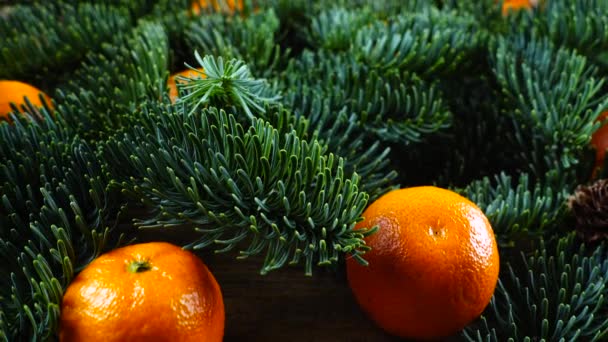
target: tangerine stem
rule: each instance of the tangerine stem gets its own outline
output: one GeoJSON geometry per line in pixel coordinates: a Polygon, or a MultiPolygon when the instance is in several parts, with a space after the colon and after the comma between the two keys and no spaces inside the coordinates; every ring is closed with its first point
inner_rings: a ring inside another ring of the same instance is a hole
{"type": "Polygon", "coordinates": [[[131,261],[127,266],[127,271],[130,273],[141,273],[147,271],[151,269],[151,264],[146,260],[142,260],[144,261],[131,261]]]}

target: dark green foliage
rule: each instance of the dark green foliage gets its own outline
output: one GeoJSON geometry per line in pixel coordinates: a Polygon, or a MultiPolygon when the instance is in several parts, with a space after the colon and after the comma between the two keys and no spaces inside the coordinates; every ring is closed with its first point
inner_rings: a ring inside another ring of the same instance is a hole
{"type": "Polygon", "coordinates": [[[286,88],[285,103],[294,110],[295,114],[307,118],[311,123],[310,127],[321,140],[327,142],[332,152],[347,158],[347,165],[359,165],[355,169],[363,175],[362,189],[372,192],[374,198],[384,192],[395,177],[388,152],[392,149],[399,155],[399,159],[405,160],[418,150],[410,147],[418,145],[432,135],[445,130],[450,126],[452,117],[442,98],[441,92],[436,85],[421,79],[415,75],[407,72],[386,74],[369,68],[356,60],[353,56],[323,52],[315,53],[306,51],[289,66],[286,72],[286,88]]]}
{"type": "Polygon", "coordinates": [[[508,107],[512,112],[517,142],[522,148],[519,157],[522,163],[529,163],[529,171],[539,176],[553,168],[567,169],[578,163],[582,150],[588,145],[591,134],[599,126],[593,122],[608,105],[607,96],[599,92],[605,80],[596,78],[596,68],[588,63],[585,57],[567,49],[555,47],[545,39],[531,40],[522,35],[506,39],[499,39],[495,54],[491,56],[493,69],[508,107]]]}
{"type": "Polygon", "coordinates": [[[501,173],[512,175],[520,173],[522,168],[513,157],[521,148],[516,142],[512,128],[512,120],[501,112],[501,108],[496,105],[502,99],[498,94],[498,90],[491,77],[485,76],[490,73],[486,60],[482,59],[476,62],[476,66],[471,69],[471,75],[479,75],[474,77],[468,74],[447,78],[440,81],[439,85],[447,106],[452,111],[452,125],[447,129],[420,153],[434,154],[441,163],[432,166],[436,170],[427,170],[434,175],[438,185],[452,187],[465,186],[472,181],[478,180],[486,176],[501,173]]]}
{"type": "Polygon", "coordinates": [[[323,11],[317,16],[313,18],[309,29],[306,34],[309,45],[326,50],[341,51],[350,50],[353,38],[362,27],[371,23],[374,18],[371,10],[348,10],[339,7],[323,11]]]}
{"type": "Polygon", "coordinates": [[[425,134],[431,134],[450,126],[451,114],[444,104],[439,89],[410,73],[384,74],[374,70],[346,55],[331,55],[327,53],[314,54],[306,52],[286,71],[292,101],[291,105],[297,110],[308,101],[305,97],[308,89],[322,93],[331,105],[331,109],[338,111],[345,107],[348,111],[359,115],[360,129],[368,133],[371,140],[378,140],[388,142],[396,142],[406,145],[420,141],[425,134]]]}
{"type": "Polygon", "coordinates": [[[60,93],[58,110],[68,126],[86,138],[97,138],[107,132],[124,126],[124,116],[137,108],[139,102],[147,100],[161,100],[165,97],[169,52],[168,40],[164,29],[158,24],[142,21],[132,32],[118,43],[113,45],[104,45],[101,52],[89,55],[86,62],[74,73],[73,79],[60,93]]]}
{"type": "Polygon", "coordinates": [[[322,11],[330,8],[334,8],[338,7],[352,9],[360,9],[365,8],[365,10],[369,9],[380,18],[385,18],[398,13],[417,12],[428,9],[433,6],[432,1],[422,0],[412,0],[408,1],[394,0],[377,1],[373,0],[321,0],[317,1],[311,1],[313,7],[315,11],[322,11]]]}
{"type": "Polygon", "coordinates": [[[49,339],[57,332],[59,311],[63,291],[78,270],[100,254],[120,241],[121,237],[117,234],[111,235],[111,222],[117,218],[121,202],[116,195],[105,188],[108,181],[102,165],[88,146],[76,138],[71,138],[63,127],[63,121],[56,122],[44,111],[44,121],[33,122],[28,118],[18,119],[14,125],[0,124],[0,133],[3,143],[0,147],[0,193],[2,194],[0,208],[0,268],[0,337],[10,340],[23,339],[49,339]]]}
{"type": "Polygon", "coordinates": [[[323,153],[323,148],[317,141],[301,141],[294,132],[282,135],[266,122],[253,119],[250,127],[239,125],[234,117],[214,108],[201,111],[182,106],[164,107],[155,106],[145,110],[138,122],[125,132],[109,139],[104,149],[104,157],[114,166],[113,173],[122,186],[155,210],[155,216],[139,222],[139,226],[188,231],[196,236],[189,247],[202,248],[214,243],[219,245],[222,251],[229,251],[246,240],[250,245],[239,253],[243,258],[266,250],[266,258],[261,272],[265,273],[282,266],[287,262],[297,264],[303,257],[307,274],[312,273],[312,264],[324,265],[337,261],[341,253],[350,252],[357,256],[365,248],[361,233],[353,230],[354,224],[367,202],[367,195],[358,191],[359,177],[344,174],[343,160],[323,153]],[[187,227],[184,223],[192,224],[194,228],[187,227]]]}
{"type": "Polygon", "coordinates": [[[110,42],[118,35],[131,27],[131,19],[128,11],[122,8],[85,3],[76,5],[61,3],[46,2],[45,5],[27,6],[16,6],[9,11],[6,19],[0,20],[0,30],[3,38],[0,44],[0,78],[36,79],[41,80],[50,74],[55,74],[59,68],[65,70],[72,67],[82,59],[88,51],[95,50],[104,42],[110,42]]]}
{"type": "Polygon", "coordinates": [[[397,16],[387,23],[380,21],[360,29],[353,43],[353,53],[365,64],[381,70],[392,69],[413,71],[423,75],[427,75],[453,71],[462,64],[464,59],[477,48],[482,39],[477,23],[472,17],[440,12],[434,8],[423,12],[402,14],[397,16]]]}
{"type": "Polygon", "coordinates": [[[190,0],[80,1],[31,1],[0,8],[0,78],[18,78],[37,85],[53,97],[54,113],[25,106],[30,115],[0,125],[0,309],[0,340],[56,339],[60,297],[75,273],[100,253],[121,244],[125,233],[114,227],[132,222],[152,235],[170,236],[192,248],[215,248],[220,251],[239,250],[239,258],[265,253],[261,274],[289,264],[303,264],[307,275],[318,265],[336,264],[348,254],[365,263],[363,236],[374,232],[353,230],[368,202],[397,187],[434,184],[454,189],[478,204],[490,219],[501,247],[502,276],[494,297],[483,318],[468,328],[462,338],[481,341],[606,340],[608,325],[603,301],[608,277],[605,245],[587,251],[571,236],[559,240],[572,221],[565,201],[578,184],[588,182],[594,160],[589,138],[601,125],[593,121],[608,107],[608,28],[608,2],[597,0],[550,0],[540,8],[503,14],[496,1],[246,0],[244,9],[231,12],[223,0],[218,11],[211,5],[194,14],[190,0]],[[180,99],[172,105],[166,91],[169,74],[202,65],[206,78],[180,79],[180,99]],[[128,202],[145,207],[146,211],[119,216],[128,202]],[[518,263],[512,256],[534,250],[518,263]],[[550,242],[536,246],[539,238],[550,242]]]}
{"type": "Polygon", "coordinates": [[[564,217],[566,209],[565,202],[569,194],[568,189],[555,187],[555,184],[542,184],[538,182],[531,185],[530,178],[527,174],[521,174],[517,180],[504,174],[500,174],[492,179],[486,177],[481,180],[472,183],[464,189],[458,190],[461,194],[476,203],[486,214],[501,245],[507,246],[520,237],[540,235],[547,231],[555,228],[564,217]]]}
{"type": "Polygon", "coordinates": [[[197,51],[203,55],[221,56],[227,60],[235,58],[246,62],[254,75],[258,77],[269,77],[278,69],[283,68],[290,49],[282,49],[276,41],[280,22],[272,9],[267,11],[244,18],[238,17],[229,17],[219,14],[208,16],[202,16],[191,24],[186,33],[187,40],[192,52],[197,51]]]}
{"type": "Polygon", "coordinates": [[[491,303],[478,323],[466,329],[463,336],[470,341],[603,341],[608,335],[608,320],[605,309],[605,301],[608,294],[608,263],[605,244],[595,248],[590,251],[570,234],[555,243],[545,243],[541,241],[539,248],[528,258],[523,253],[521,262],[510,263],[501,272],[501,279],[491,303]]]}
{"type": "Polygon", "coordinates": [[[575,1],[567,0],[554,0],[552,1],[547,1],[543,8],[537,10],[534,16],[527,16],[527,18],[538,32],[548,37],[556,44],[570,47],[575,49],[586,56],[594,57],[608,48],[608,6],[608,2],[601,0],[579,0],[575,1]]]}
{"type": "Polygon", "coordinates": [[[279,33],[276,38],[280,46],[284,49],[289,49],[297,54],[300,51],[306,46],[305,36],[302,30],[306,28],[310,22],[310,15],[313,11],[314,2],[309,0],[268,0],[264,1],[258,1],[261,11],[272,9],[276,14],[279,20],[279,33]]]}
{"type": "Polygon", "coordinates": [[[502,1],[471,1],[449,0],[435,0],[439,7],[446,11],[455,11],[454,15],[462,15],[473,16],[479,28],[482,30],[492,34],[503,33],[508,31],[510,24],[514,21],[518,20],[517,13],[511,13],[507,18],[503,17],[501,9],[502,1]]]}
{"type": "Polygon", "coordinates": [[[390,148],[384,147],[377,141],[370,142],[365,132],[361,130],[358,117],[354,113],[350,114],[345,107],[339,110],[333,109],[331,100],[326,98],[323,93],[312,89],[301,90],[298,95],[291,93],[287,103],[289,107],[294,108],[296,117],[303,119],[308,123],[306,132],[320,142],[327,146],[328,151],[345,158],[345,170],[349,173],[356,172],[362,177],[361,190],[369,193],[372,201],[390,189],[396,187],[394,183],[397,174],[391,167],[389,158],[390,148]]]}

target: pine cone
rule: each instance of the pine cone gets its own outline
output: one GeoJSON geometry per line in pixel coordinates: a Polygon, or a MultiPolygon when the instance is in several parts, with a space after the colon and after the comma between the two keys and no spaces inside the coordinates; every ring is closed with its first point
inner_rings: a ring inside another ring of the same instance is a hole
{"type": "Polygon", "coordinates": [[[590,185],[579,185],[572,196],[569,198],[568,205],[573,213],[576,220],[576,229],[579,236],[587,243],[594,243],[608,237],[608,179],[601,179],[590,185]]]}

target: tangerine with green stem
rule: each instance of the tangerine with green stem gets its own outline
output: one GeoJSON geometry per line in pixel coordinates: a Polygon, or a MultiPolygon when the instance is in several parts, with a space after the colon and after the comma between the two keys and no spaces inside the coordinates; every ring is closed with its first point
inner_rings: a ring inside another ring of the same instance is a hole
{"type": "Polygon", "coordinates": [[[61,308],[59,337],[61,341],[104,341],[108,342],[129,341],[198,341],[219,342],[223,339],[225,317],[223,299],[219,285],[204,263],[197,256],[174,245],[163,242],[152,242],[132,245],[116,249],[100,256],[83,269],[69,285],[63,297],[61,308]]]}

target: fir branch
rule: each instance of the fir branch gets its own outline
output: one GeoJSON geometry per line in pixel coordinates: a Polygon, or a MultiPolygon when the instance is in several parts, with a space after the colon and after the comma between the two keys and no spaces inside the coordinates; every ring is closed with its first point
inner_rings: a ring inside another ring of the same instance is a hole
{"type": "MultiPolygon", "coordinates": [[[[500,1],[294,0],[246,1],[242,15],[223,15],[212,4],[198,16],[192,15],[190,0],[121,0],[44,2],[36,0],[1,13],[0,77],[30,79],[46,90],[61,84],[54,97],[56,113],[26,105],[27,115],[13,116],[15,124],[0,123],[0,274],[0,340],[55,339],[62,291],[77,271],[102,252],[121,243],[122,235],[114,227],[125,200],[119,192],[145,204],[152,213],[135,221],[139,227],[188,237],[188,248],[205,248],[214,244],[221,251],[241,249],[239,257],[267,253],[260,273],[303,261],[307,275],[315,265],[333,264],[346,252],[361,260],[367,248],[361,238],[373,230],[355,231],[354,226],[366,204],[401,182],[410,185],[420,181],[447,184],[478,204],[488,216],[503,247],[538,235],[549,236],[565,225],[565,198],[582,179],[588,179],[593,156],[588,140],[600,124],[593,122],[608,105],[605,83],[594,63],[607,69],[607,4],[597,0],[550,0],[536,10],[500,15],[500,1]],[[168,71],[192,60],[193,50],[218,57],[195,56],[207,77],[180,86],[183,98],[172,106],[165,96],[168,71]]],[[[602,340],[608,338],[608,322],[603,304],[608,276],[605,245],[588,252],[569,236],[554,247],[541,246],[533,256],[504,267],[496,294],[482,319],[464,333],[469,340],[602,340]]],[[[503,250],[502,260],[511,261],[509,248],[503,250]]]]}
{"type": "Polygon", "coordinates": [[[359,31],[353,43],[353,53],[365,64],[381,70],[405,70],[417,72],[421,75],[436,75],[440,73],[452,72],[462,64],[466,57],[478,48],[484,37],[474,18],[447,12],[442,12],[432,8],[424,12],[402,14],[396,17],[390,23],[378,22],[359,31]]]}
{"type": "Polygon", "coordinates": [[[361,112],[361,122],[365,129],[374,134],[378,140],[406,145],[422,141],[425,136],[444,130],[452,125],[452,114],[444,102],[440,91],[435,84],[430,84],[412,75],[404,74],[397,76],[390,75],[383,78],[375,72],[371,72],[365,83],[366,90],[365,95],[360,96],[357,103],[351,107],[353,111],[361,112]]]}
{"type": "MultiPolygon", "coordinates": [[[[177,22],[168,23],[169,18],[180,18],[184,19],[188,17],[188,12],[193,1],[194,0],[156,0],[152,1],[142,0],[138,0],[143,2],[143,4],[137,7],[144,15],[139,17],[147,21],[153,22],[162,23],[165,30],[172,33],[172,28],[169,26],[181,26],[183,23],[177,22]]],[[[128,3],[134,1],[124,0],[111,0],[114,1],[124,2],[128,3]]],[[[135,6],[131,4],[127,6],[135,6]]]]}
{"type": "MultiPolygon", "coordinates": [[[[600,0],[553,0],[549,1],[544,1],[541,8],[534,14],[532,26],[542,35],[546,35],[557,45],[570,47],[589,57],[595,57],[608,49],[608,2],[600,0]]],[[[531,22],[532,18],[528,17],[531,22]]]]}
{"type": "Polygon", "coordinates": [[[608,292],[608,262],[605,244],[588,252],[585,247],[571,235],[559,240],[554,248],[542,242],[538,250],[528,258],[522,252],[522,262],[514,264],[509,263],[505,271],[501,272],[501,279],[497,287],[494,297],[479,322],[469,327],[462,334],[469,341],[529,341],[533,340],[554,341],[604,341],[608,335],[608,319],[606,315],[604,302],[608,292]]]}
{"type": "Polygon", "coordinates": [[[349,10],[339,7],[335,7],[328,10],[323,11],[316,16],[312,18],[310,26],[304,33],[307,41],[311,46],[332,51],[345,51],[350,49],[352,44],[352,39],[362,27],[372,22],[374,15],[370,10],[349,10]]]}
{"type": "Polygon", "coordinates": [[[505,97],[510,100],[514,108],[513,119],[517,138],[523,153],[522,159],[531,164],[531,171],[539,176],[554,168],[567,169],[579,163],[578,157],[587,146],[591,135],[598,126],[594,121],[608,105],[608,95],[601,95],[600,90],[605,80],[596,78],[596,68],[587,64],[586,58],[570,50],[555,47],[545,39],[539,40],[530,39],[524,34],[508,39],[499,39],[496,50],[492,57],[492,62],[495,75],[505,97]],[[530,148],[531,143],[535,148],[530,148]]]}
{"type": "MultiPolygon", "coordinates": [[[[146,15],[151,12],[154,7],[159,3],[163,3],[168,0],[97,0],[93,2],[99,5],[109,6],[128,10],[134,20],[146,15]]],[[[55,2],[61,2],[73,4],[93,3],[92,2],[91,0],[59,0],[55,2]]],[[[33,0],[29,2],[38,4],[48,2],[44,0],[33,0]]],[[[174,0],[173,3],[178,3],[189,0],[174,0]]]]}
{"type": "MultiPolygon", "coordinates": [[[[312,136],[310,126],[310,122],[303,117],[297,115],[292,112],[291,108],[280,103],[276,104],[265,104],[265,113],[257,117],[267,122],[281,134],[289,134],[294,133],[303,140],[309,140],[312,136]]],[[[252,122],[249,118],[243,117],[244,118],[236,118],[242,125],[247,126],[252,122]]]]}
{"type": "Polygon", "coordinates": [[[410,155],[418,150],[420,143],[426,142],[430,137],[449,128],[452,116],[435,84],[430,84],[409,73],[393,74],[381,74],[376,70],[371,70],[348,55],[305,51],[298,59],[291,63],[285,74],[286,104],[293,109],[295,114],[307,118],[311,123],[310,128],[317,133],[319,139],[327,143],[330,151],[346,158],[346,165],[362,173],[363,180],[361,187],[374,198],[380,195],[395,185],[396,175],[393,171],[396,165],[389,163],[389,150],[395,148],[397,159],[405,160],[404,154],[410,155]],[[417,148],[407,148],[415,144],[417,148]]]}
{"type": "Polygon", "coordinates": [[[336,112],[345,107],[351,112],[359,115],[360,129],[369,133],[370,139],[406,145],[422,141],[425,136],[445,129],[451,125],[451,113],[444,102],[441,93],[436,85],[423,81],[414,74],[406,73],[382,73],[368,68],[346,55],[333,55],[323,52],[316,53],[304,52],[296,62],[291,64],[286,73],[288,88],[292,94],[294,108],[298,108],[298,104],[308,88],[314,89],[328,99],[336,112]]]}
{"type": "Polygon", "coordinates": [[[294,108],[296,117],[306,119],[308,136],[312,137],[327,147],[328,151],[338,156],[345,158],[345,163],[344,167],[347,174],[356,173],[361,177],[360,189],[370,195],[370,202],[390,190],[396,187],[395,180],[398,174],[391,166],[389,158],[390,147],[383,147],[379,141],[370,142],[366,132],[361,129],[358,117],[355,113],[348,114],[346,106],[339,110],[333,109],[336,103],[332,101],[332,96],[328,96],[315,89],[305,88],[299,91],[288,94],[286,101],[290,108],[294,108]]]}
{"type": "MultiPolygon", "coordinates": [[[[3,308],[0,305],[0,341],[5,342],[9,342],[7,319],[4,312],[3,308]]],[[[4,298],[0,296],[0,301],[5,301],[5,299],[4,298]]]]}
{"type": "MultiPolygon", "coordinates": [[[[223,57],[216,58],[209,55],[202,57],[195,51],[196,59],[204,71],[206,78],[196,78],[178,77],[178,79],[188,82],[178,84],[178,89],[185,90],[185,94],[180,97],[179,102],[191,104],[193,112],[201,106],[211,105],[220,107],[225,106],[235,106],[241,108],[250,119],[255,118],[257,113],[265,113],[264,103],[275,103],[280,99],[280,95],[276,95],[276,91],[270,87],[266,80],[253,78],[249,69],[243,61],[234,59],[224,63],[223,57]]],[[[196,68],[186,65],[191,69],[199,72],[196,68]]]]}
{"type": "MultiPolygon", "coordinates": [[[[518,12],[512,13],[505,18],[502,13],[502,6],[507,1],[471,1],[449,0],[437,0],[434,2],[439,2],[441,10],[450,12],[454,10],[456,15],[473,16],[478,23],[479,28],[491,34],[501,34],[509,31],[509,26],[518,14],[518,12]]],[[[511,26],[516,27],[513,23],[511,26]]]]}
{"type": "Polygon", "coordinates": [[[51,74],[63,69],[68,68],[81,60],[87,52],[97,50],[102,43],[111,41],[122,32],[128,31],[132,24],[129,12],[120,8],[102,5],[83,4],[71,5],[63,2],[56,4],[46,1],[44,5],[22,6],[16,6],[9,13],[8,18],[0,20],[0,36],[5,37],[0,44],[0,78],[16,79],[25,78],[43,80],[51,74]]]}
{"type": "Polygon", "coordinates": [[[49,115],[48,111],[43,110],[44,120],[36,121],[31,117],[15,117],[14,124],[0,123],[0,135],[4,143],[0,148],[0,236],[0,262],[3,266],[0,273],[0,310],[2,335],[9,339],[49,340],[57,331],[62,294],[76,272],[108,248],[120,243],[120,235],[109,236],[112,225],[121,211],[121,203],[114,193],[107,190],[108,180],[101,164],[89,147],[77,138],[72,138],[69,133],[49,115]]]}
{"type": "Polygon", "coordinates": [[[161,25],[169,38],[169,42],[173,53],[177,54],[176,60],[181,60],[182,55],[190,55],[185,53],[185,41],[184,36],[190,24],[195,18],[189,10],[194,0],[156,0],[149,1],[145,11],[139,17],[140,20],[161,25]]]}
{"type": "Polygon", "coordinates": [[[112,132],[124,125],[124,117],[136,109],[140,102],[147,100],[159,100],[166,96],[166,81],[168,74],[169,44],[167,35],[161,25],[142,21],[133,31],[114,45],[103,45],[102,52],[89,55],[83,66],[74,72],[73,80],[58,91],[58,112],[67,125],[86,139],[98,139],[108,132],[112,132]]]}
{"type": "Polygon", "coordinates": [[[539,182],[531,182],[528,174],[521,174],[516,180],[502,173],[491,179],[485,176],[482,180],[474,181],[464,189],[457,189],[461,194],[478,205],[489,219],[497,239],[502,246],[512,246],[513,242],[523,236],[541,235],[553,231],[558,224],[565,217],[566,209],[566,200],[569,195],[568,189],[563,187],[555,187],[555,183],[543,184],[539,182]]]}
{"type": "Polygon", "coordinates": [[[370,7],[374,13],[378,13],[382,16],[387,17],[392,17],[396,13],[419,13],[424,11],[431,10],[436,8],[434,1],[424,0],[412,0],[408,1],[394,0],[388,0],[380,2],[373,0],[365,0],[366,5],[370,7]]]}
{"type": "MultiPolygon", "coordinates": [[[[175,71],[182,71],[174,69],[178,66],[181,68],[184,60],[189,60],[193,54],[188,51],[185,36],[187,31],[191,23],[198,17],[193,14],[191,10],[193,0],[157,0],[151,1],[147,0],[143,0],[147,4],[137,13],[138,22],[143,21],[156,24],[161,25],[167,36],[170,48],[171,64],[168,68],[175,71]]],[[[129,1],[127,0],[117,0],[120,1],[129,1]]]]}
{"type": "Polygon", "coordinates": [[[317,142],[300,140],[295,133],[281,134],[262,119],[252,120],[249,129],[236,122],[236,118],[214,108],[193,111],[186,106],[162,107],[157,105],[145,110],[135,124],[125,132],[110,139],[103,147],[104,159],[111,164],[114,175],[124,189],[154,209],[155,217],[137,222],[140,227],[179,231],[190,234],[192,241],[188,246],[196,249],[207,247],[214,243],[220,246],[220,251],[228,251],[248,241],[250,246],[239,253],[242,258],[266,251],[266,257],[261,270],[262,275],[287,263],[298,264],[303,257],[306,274],[311,274],[313,264],[323,265],[335,263],[343,253],[353,253],[358,256],[366,250],[360,231],[353,230],[367,202],[367,195],[358,190],[359,176],[344,174],[344,160],[323,153],[323,147],[317,142]]]}
{"type": "Polygon", "coordinates": [[[423,0],[408,0],[410,1],[392,0],[379,1],[371,0],[319,0],[313,2],[313,9],[317,12],[321,12],[330,8],[340,7],[351,10],[359,10],[363,9],[363,11],[371,10],[371,12],[377,14],[380,18],[384,18],[392,16],[396,13],[419,12],[426,10],[434,6],[433,1],[423,0]]]}
{"type": "Polygon", "coordinates": [[[270,77],[279,69],[283,68],[289,54],[289,49],[282,49],[275,40],[279,33],[280,24],[274,10],[270,9],[264,12],[248,16],[244,18],[238,17],[227,17],[219,14],[201,17],[190,24],[185,34],[188,45],[191,51],[204,51],[206,55],[214,55],[228,60],[237,59],[245,61],[254,75],[258,77],[270,77]]]}

